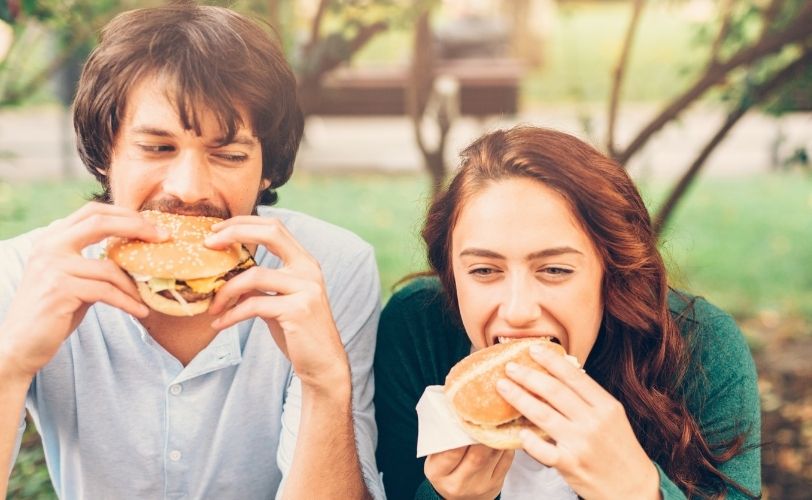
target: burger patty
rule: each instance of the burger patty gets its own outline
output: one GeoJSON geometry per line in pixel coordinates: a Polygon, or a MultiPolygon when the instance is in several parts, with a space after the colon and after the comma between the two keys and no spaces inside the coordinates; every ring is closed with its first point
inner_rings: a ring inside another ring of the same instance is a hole
{"type": "MultiPolygon", "coordinates": [[[[213,295],[213,292],[201,293],[194,292],[191,288],[184,284],[182,286],[179,281],[178,285],[181,285],[176,290],[183,298],[188,303],[200,301],[205,299],[213,295]]],[[[176,300],[175,297],[167,290],[159,292],[161,296],[171,300],[176,300]]]]}
{"type": "MultiPolygon", "coordinates": [[[[215,292],[200,293],[196,292],[183,281],[177,281],[175,290],[181,295],[185,301],[190,303],[204,300],[212,296],[215,292]]],[[[222,278],[225,282],[249,268],[242,265],[242,264],[228,271],[222,278]]],[[[169,290],[165,290],[157,293],[161,296],[171,300],[176,300],[169,290]]]]}

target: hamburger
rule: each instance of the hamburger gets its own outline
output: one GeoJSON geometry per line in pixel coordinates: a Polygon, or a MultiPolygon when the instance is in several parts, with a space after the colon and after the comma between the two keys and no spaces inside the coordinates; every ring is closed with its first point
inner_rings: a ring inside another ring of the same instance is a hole
{"type": "Polygon", "coordinates": [[[470,436],[485,445],[495,449],[516,449],[521,447],[519,432],[523,429],[530,430],[543,439],[552,441],[545,432],[536,426],[514,408],[497,392],[496,383],[501,378],[507,378],[505,367],[509,361],[532,368],[544,371],[530,356],[529,348],[535,344],[551,350],[563,356],[567,356],[564,348],[544,337],[513,340],[507,343],[500,343],[474,352],[457,363],[449,372],[445,381],[444,392],[461,425],[470,436]]]}
{"type": "Polygon", "coordinates": [[[149,210],[141,212],[142,216],[168,231],[171,236],[167,241],[154,243],[122,238],[109,238],[105,254],[128,273],[135,282],[140,295],[145,304],[155,311],[174,316],[191,316],[199,314],[207,310],[216,291],[228,280],[256,264],[247,249],[238,243],[223,250],[215,250],[204,246],[203,241],[211,232],[211,226],[223,220],[215,217],[181,215],[149,210]]]}

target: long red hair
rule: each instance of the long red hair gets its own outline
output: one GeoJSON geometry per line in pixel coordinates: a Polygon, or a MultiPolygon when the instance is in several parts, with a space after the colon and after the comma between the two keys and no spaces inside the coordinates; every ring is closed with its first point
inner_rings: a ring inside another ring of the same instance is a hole
{"type": "Polygon", "coordinates": [[[566,199],[583,228],[593,241],[604,266],[603,292],[604,314],[598,338],[585,366],[587,372],[623,404],[636,435],[644,449],[688,495],[723,496],[727,479],[716,466],[740,452],[743,435],[728,443],[709,443],[701,433],[680,392],[689,364],[689,340],[681,335],[678,322],[669,311],[667,274],[646,207],[637,189],[625,169],[587,144],[567,134],[534,127],[518,127],[486,134],[464,150],[460,169],[448,186],[431,204],[422,234],[427,247],[429,263],[442,282],[452,311],[459,312],[451,263],[451,235],[462,206],[469,197],[491,183],[508,178],[529,178],[554,189],[566,199]]]}

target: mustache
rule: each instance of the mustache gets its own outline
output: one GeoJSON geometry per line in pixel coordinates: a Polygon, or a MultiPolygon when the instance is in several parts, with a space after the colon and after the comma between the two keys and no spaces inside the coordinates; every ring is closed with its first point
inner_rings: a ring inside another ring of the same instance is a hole
{"type": "Polygon", "coordinates": [[[231,217],[230,211],[226,208],[221,208],[205,201],[196,202],[192,204],[188,204],[176,198],[164,198],[166,199],[151,200],[146,202],[140,207],[140,211],[149,210],[154,210],[181,215],[205,216],[226,219],[231,217]]]}

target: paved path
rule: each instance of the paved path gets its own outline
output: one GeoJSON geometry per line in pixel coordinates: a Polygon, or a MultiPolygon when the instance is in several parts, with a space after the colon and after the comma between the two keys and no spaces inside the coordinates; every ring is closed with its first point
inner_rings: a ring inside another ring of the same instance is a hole
{"type": "MultiPolygon", "coordinates": [[[[311,117],[306,128],[306,136],[299,153],[297,168],[303,170],[341,172],[368,171],[401,172],[418,171],[421,167],[421,157],[414,143],[410,122],[404,117],[311,117]]],[[[0,180],[58,179],[66,173],[86,175],[75,153],[69,117],[56,106],[29,109],[7,110],[0,113],[0,180]]],[[[712,176],[734,176],[765,171],[772,166],[777,136],[784,135],[779,151],[782,157],[800,146],[812,152],[812,113],[794,114],[777,119],[754,113],[743,118],[710,158],[703,175],[712,176]]],[[[630,165],[631,172],[639,177],[672,179],[685,168],[716,129],[723,117],[723,112],[704,109],[687,113],[680,122],[672,124],[658,134],[630,165]]],[[[604,138],[604,109],[595,107],[589,115],[579,106],[556,105],[512,118],[495,118],[481,121],[468,118],[460,119],[452,130],[447,152],[449,164],[453,166],[458,151],[481,133],[496,128],[525,123],[551,127],[572,133],[587,140],[604,138]],[[593,117],[589,124],[590,134],[585,133],[584,120],[578,114],[593,117]]],[[[619,120],[619,143],[626,143],[657,109],[649,106],[633,106],[625,109],[619,120]]]]}

